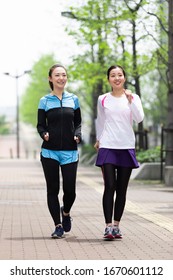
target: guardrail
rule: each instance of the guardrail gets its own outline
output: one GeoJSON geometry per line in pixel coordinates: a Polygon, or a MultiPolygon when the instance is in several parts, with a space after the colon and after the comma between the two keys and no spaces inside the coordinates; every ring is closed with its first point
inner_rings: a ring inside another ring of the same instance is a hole
{"type": "Polygon", "coordinates": [[[160,174],[160,180],[163,181],[163,167],[165,160],[165,154],[166,152],[170,152],[173,153],[173,148],[167,148],[167,145],[165,143],[165,136],[167,137],[169,133],[173,133],[173,129],[169,128],[166,128],[162,127],[161,132],[161,146],[160,159],[161,163],[160,174]]]}

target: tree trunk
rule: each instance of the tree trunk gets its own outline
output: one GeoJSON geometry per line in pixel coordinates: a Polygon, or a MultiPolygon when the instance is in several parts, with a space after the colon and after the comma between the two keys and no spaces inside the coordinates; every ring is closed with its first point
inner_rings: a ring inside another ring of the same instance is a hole
{"type": "MultiPolygon", "coordinates": [[[[135,20],[132,20],[132,39],[133,57],[133,68],[135,83],[135,89],[137,96],[138,94],[140,98],[141,97],[140,84],[140,77],[138,72],[137,63],[137,53],[136,46],[137,42],[136,37],[136,24],[135,20]]],[[[138,147],[139,151],[141,149],[145,149],[144,140],[143,122],[141,122],[138,126],[138,134],[139,136],[138,147]]]]}
{"type": "Polygon", "coordinates": [[[169,23],[168,38],[168,106],[167,121],[167,125],[166,125],[169,130],[169,132],[167,132],[166,143],[166,156],[165,165],[173,166],[173,1],[171,0],[168,1],[169,6],[169,10],[168,15],[169,20],[168,25],[169,23]]]}
{"type": "Polygon", "coordinates": [[[103,82],[102,80],[98,80],[98,81],[95,87],[92,97],[93,103],[92,101],[93,106],[91,122],[91,126],[90,139],[90,144],[94,144],[96,140],[96,135],[95,122],[97,115],[97,104],[98,96],[102,94],[103,94],[103,82]]]}

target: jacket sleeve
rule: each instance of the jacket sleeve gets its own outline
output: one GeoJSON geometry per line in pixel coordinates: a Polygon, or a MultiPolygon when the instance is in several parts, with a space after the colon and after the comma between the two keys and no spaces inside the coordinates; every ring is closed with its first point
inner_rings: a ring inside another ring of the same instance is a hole
{"type": "Polygon", "coordinates": [[[75,129],[74,136],[77,136],[79,139],[81,143],[82,138],[81,127],[82,118],[81,117],[81,112],[78,98],[76,98],[75,101],[74,119],[74,127],[75,129]]]}
{"type": "Polygon", "coordinates": [[[99,141],[101,137],[102,133],[104,129],[105,123],[105,119],[104,106],[102,104],[102,97],[100,96],[98,97],[97,106],[97,116],[95,124],[96,128],[96,140],[98,140],[99,141]]]}
{"type": "Polygon", "coordinates": [[[144,117],[144,113],[140,97],[136,94],[133,94],[133,99],[131,103],[132,104],[129,104],[132,114],[132,117],[135,122],[139,123],[143,121],[144,117]]]}
{"type": "Polygon", "coordinates": [[[37,130],[41,138],[44,140],[44,135],[47,131],[47,125],[46,116],[46,112],[43,107],[43,102],[44,101],[40,100],[38,108],[37,117],[37,130]]]}

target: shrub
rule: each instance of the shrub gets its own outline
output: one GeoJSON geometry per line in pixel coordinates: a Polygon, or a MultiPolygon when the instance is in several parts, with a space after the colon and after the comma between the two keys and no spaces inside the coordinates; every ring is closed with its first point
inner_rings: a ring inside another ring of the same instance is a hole
{"type": "Polygon", "coordinates": [[[137,160],[141,163],[152,162],[160,162],[160,156],[161,150],[160,146],[158,146],[156,147],[151,149],[138,151],[136,152],[136,156],[137,160]]]}
{"type": "Polygon", "coordinates": [[[83,156],[83,154],[88,154],[88,158],[89,157],[93,156],[96,152],[96,151],[93,145],[89,144],[87,144],[89,145],[86,144],[82,145],[81,151],[83,156]]]}

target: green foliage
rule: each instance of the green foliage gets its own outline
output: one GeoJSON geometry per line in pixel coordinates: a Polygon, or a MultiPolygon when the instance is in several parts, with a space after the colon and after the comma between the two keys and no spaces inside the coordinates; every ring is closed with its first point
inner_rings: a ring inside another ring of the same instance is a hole
{"type": "Polygon", "coordinates": [[[46,94],[48,94],[50,90],[48,80],[48,72],[50,68],[55,62],[54,56],[52,55],[44,55],[35,63],[32,69],[31,76],[31,81],[28,86],[26,90],[24,95],[22,96],[21,101],[20,109],[21,117],[24,122],[32,124],[34,126],[36,126],[36,122],[37,116],[38,105],[40,98],[46,94]]]}
{"type": "Polygon", "coordinates": [[[156,147],[151,149],[145,150],[143,150],[136,152],[136,156],[137,160],[141,163],[152,162],[160,162],[160,156],[161,150],[160,146],[158,146],[156,147]]]}
{"type": "MultiPolygon", "coordinates": [[[[76,93],[79,97],[83,114],[88,115],[88,111],[92,124],[95,122],[96,102],[98,95],[109,91],[110,87],[107,81],[106,73],[109,66],[113,64],[120,64],[125,68],[127,75],[127,86],[134,92],[135,77],[140,78],[141,96],[144,101],[145,119],[153,123],[165,123],[167,90],[164,84],[166,78],[167,44],[167,34],[161,30],[159,18],[167,30],[167,18],[164,0],[162,4],[156,0],[146,1],[140,1],[88,0],[79,7],[68,7],[71,12],[71,18],[66,29],[69,35],[73,37],[77,44],[81,46],[81,53],[73,57],[72,65],[68,67],[68,73],[69,79],[68,86],[68,90],[76,93]],[[133,42],[134,34],[136,38],[136,61],[134,61],[133,42]],[[132,33],[134,27],[136,33],[132,33]],[[146,96],[143,95],[146,90],[146,96]]],[[[31,77],[31,81],[22,99],[20,110],[23,120],[27,122],[32,123],[35,127],[38,103],[40,98],[49,92],[49,86],[47,78],[49,66],[55,62],[53,55],[45,55],[38,60],[33,67],[31,77]]],[[[92,134],[94,134],[94,126],[90,124],[92,134]]]]}
{"type": "Polygon", "coordinates": [[[95,154],[96,154],[96,151],[93,145],[89,144],[84,144],[83,146],[82,144],[81,151],[82,156],[83,155],[87,155],[88,160],[90,158],[95,154]]]}
{"type": "MultiPolygon", "coordinates": [[[[155,71],[157,67],[158,56],[157,55],[159,39],[159,30],[156,35],[157,19],[157,11],[160,17],[159,5],[156,5],[154,10],[150,9],[150,1],[125,1],[101,0],[92,1],[88,0],[85,4],[77,8],[70,8],[72,20],[79,26],[70,31],[71,27],[67,28],[68,33],[75,38],[77,44],[84,47],[83,54],[73,58],[73,64],[71,68],[71,73],[74,80],[80,80],[83,84],[83,88],[85,95],[84,99],[91,109],[91,119],[93,123],[96,109],[96,102],[98,95],[111,90],[107,81],[106,72],[109,66],[113,64],[120,64],[125,68],[127,75],[127,87],[139,94],[144,93],[139,91],[141,84],[141,78],[146,75],[155,71]],[[155,47],[150,47],[149,42],[153,45],[153,39],[154,37],[155,47]],[[155,23],[151,26],[151,17],[155,23]],[[136,84],[139,78],[140,82],[137,86],[136,84]],[[147,12],[149,9],[152,15],[147,12]],[[135,55],[133,50],[136,49],[135,55]]],[[[155,108],[163,102],[163,94],[157,102],[157,96],[153,101],[153,107],[155,108]]],[[[146,108],[148,116],[153,114],[153,108],[146,108]]],[[[93,134],[94,125],[92,125],[91,129],[93,134]]],[[[153,0],[153,5],[158,3],[153,0]]],[[[152,82],[150,79],[148,84],[152,82]]],[[[149,93],[148,99],[151,97],[149,93]]],[[[149,89],[151,86],[147,85],[149,89]]]]}
{"type": "Polygon", "coordinates": [[[6,121],[6,116],[2,115],[1,117],[0,115],[0,134],[2,135],[9,134],[10,130],[8,123],[6,121]]]}

